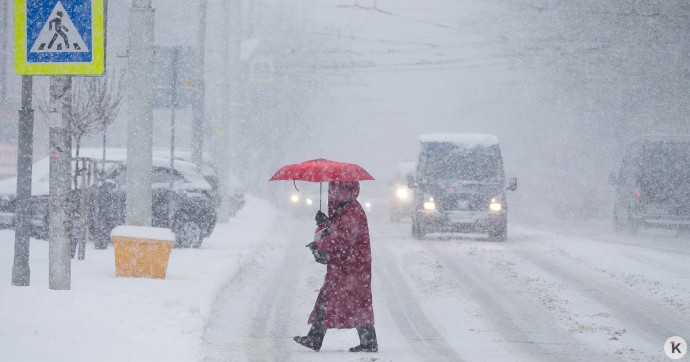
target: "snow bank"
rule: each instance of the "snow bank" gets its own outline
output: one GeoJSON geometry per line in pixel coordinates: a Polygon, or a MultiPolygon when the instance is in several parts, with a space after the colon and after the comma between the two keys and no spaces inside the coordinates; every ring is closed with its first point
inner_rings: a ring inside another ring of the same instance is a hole
{"type": "MultiPolygon", "coordinates": [[[[14,287],[10,285],[14,251],[14,233],[10,230],[0,230],[0,343],[0,361],[196,361],[202,358],[201,339],[217,295],[238,268],[243,256],[252,253],[271,232],[270,226],[279,214],[268,202],[249,196],[245,207],[228,224],[219,224],[214,232],[199,249],[174,249],[170,256],[166,279],[130,278],[115,278],[113,248],[94,250],[92,244],[87,244],[86,260],[72,262],[72,283],[70,291],[56,291],[48,289],[48,242],[32,239],[30,253],[31,287],[14,287]]],[[[127,227],[126,234],[133,228],[127,227]]]]}

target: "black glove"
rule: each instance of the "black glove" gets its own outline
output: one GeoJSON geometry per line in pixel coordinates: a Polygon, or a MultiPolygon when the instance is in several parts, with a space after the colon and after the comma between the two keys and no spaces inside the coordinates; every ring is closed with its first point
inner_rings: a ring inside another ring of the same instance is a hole
{"type": "Polygon", "coordinates": [[[310,243],[305,246],[308,247],[312,253],[316,262],[323,264],[327,264],[328,263],[329,255],[328,253],[322,253],[318,251],[315,242],[310,243]]]}
{"type": "Polygon", "coordinates": [[[317,226],[321,226],[325,225],[330,222],[328,216],[319,210],[316,214],[315,219],[317,226]]]}

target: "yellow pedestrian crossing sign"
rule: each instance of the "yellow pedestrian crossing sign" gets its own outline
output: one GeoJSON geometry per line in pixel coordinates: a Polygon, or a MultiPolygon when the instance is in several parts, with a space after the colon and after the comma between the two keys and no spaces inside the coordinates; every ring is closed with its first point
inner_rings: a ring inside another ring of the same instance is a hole
{"type": "Polygon", "coordinates": [[[18,74],[31,75],[54,75],[61,74],[84,75],[99,75],[105,71],[105,57],[104,0],[15,0],[15,69],[18,74]]]}

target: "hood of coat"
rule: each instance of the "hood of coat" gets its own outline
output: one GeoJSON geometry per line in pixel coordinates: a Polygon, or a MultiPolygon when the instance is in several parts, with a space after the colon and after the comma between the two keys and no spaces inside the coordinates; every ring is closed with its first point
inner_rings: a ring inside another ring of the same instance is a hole
{"type": "Polygon", "coordinates": [[[359,182],[329,182],[328,199],[329,215],[331,215],[337,206],[345,202],[350,202],[355,201],[358,196],[359,196],[360,188],[359,182]]]}

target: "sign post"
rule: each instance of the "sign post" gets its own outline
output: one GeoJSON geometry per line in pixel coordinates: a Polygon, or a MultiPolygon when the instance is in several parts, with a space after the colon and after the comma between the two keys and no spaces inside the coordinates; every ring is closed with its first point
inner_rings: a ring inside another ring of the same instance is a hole
{"type": "Polygon", "coordinates": [[[17,187],[15,213],[15,247],[14,262],[12,272],[12,286],[30,286],[29,250],[30,242],[30,210],[32,159],[34,116],[34,112],[31,106],[32,100],[32,76],[22,76],[22,106],[19,112],[17,175],[17,187]]]}
{"type": "Polygon", "coordinates": [[[50,197],[51,201],[49,271],[50,289],[70,289],[71,274],[69,237],[64,226],[64,216],[69,206],[71,149],[69,112],[65,112],[71,105],[71,75],[101,75],[105,70],[105,0],[15,0],[15,71],[24,76],[20,122],[18,177],[17,197],[27,194],[26,185],[30,188],[22,206],[17,205],[17,238],[26,238],[26,242],[17,242],[21,247],[15,249],[15,266],[13,270],[13,285],[29,285],[28,252],[29,215],[31,175],[31,151],[33,127],[31,104],[31,92],[24,91],[24,83],[30,86],[30,75],[48,75],[59,76],[60,87],[51,86],[51,95],[62,88],[64,105],[63,110],[63,128],[51,129],[51,160],[50,197]],[[22,135],[22,126],[30,135],[22,135]],[[31,130],[26,124],[31,117],[31,130]]]}

